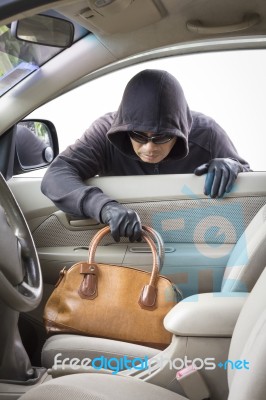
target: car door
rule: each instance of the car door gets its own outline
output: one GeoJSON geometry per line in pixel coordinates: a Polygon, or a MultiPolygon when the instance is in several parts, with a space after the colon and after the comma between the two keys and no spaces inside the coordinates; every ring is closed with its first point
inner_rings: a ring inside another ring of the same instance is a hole
{"type": "MultiPolygon", "coordinates": [[[[211,199],[203,195],[204,178],[189,174],[185,175],[112,177],[95,177],[89,182],[97,185],[105,192],[126,206],[136,210],[144,224],[154,227],[162,235],[165,245],[165,259],[161,273],[172,280],[184,298],[192,294],[205,292],[220,291],[222,279],[227,261],[236,242],[249,223],[266,201],[266,172],[249,172],[240,174],[233,191],[221,199],[211,199]]],[[[45,305],[54,288],[59,276],[60,270],[88,258],[88,247],[92,237],[102,226],[92,219],[77,220],[57,209],[40,191],[41,177],[24,175],[15,176],[9,180],[9,185],[22,209],[29,225],[36,245],[40,260],[44,284],[44,291],[41,303],[35,310],[21,316],[20,321],[23,343],[38,366],[42,347],[47,337],[43,323],[43,314],[45,305]]],[[[145,243],[130,243],[124,239],[116,244],[110,236],[106,236],[96,251],[96,261],[113,264],[134,266],[146,270],[151,270],[152,257],[145,243]]]]}
{"type": "MultiPolygon", "coordinates": [[[[204,178],[189,174],[178,175],[121,177],[96,177],[89,181],[98,186],[106,193],[128,207],[137,211],[143,224],[151,226],[161,234],[165,244],[165,260],[161,273],[169,277],[182,292],[184,297],[197,293],[219,291],[225,267],[233,247],[249,223],[266,201],[266,173],[261,172],[240,173],[235,189],[222,199],[210,199],[203,195],[204,178]]],[[[27,219],[39,254],[46,291],[45,302],[58,278],[60,270],[65,266],[69,267],[76,262],[87,259],[88,248],[91,238],[103,225],[91,219],[78,220],[57,209],[40,191],[41,178],[31,178],[20,175],[10,179],[9,184],[27,219]]],[[[123,265],[130,265],[149,270],[151,263],[151,255],[145,243],[130,243],[125,239],[116,244],[110,236],[103,240],[96,254],[97,261],[123,265]]]]}

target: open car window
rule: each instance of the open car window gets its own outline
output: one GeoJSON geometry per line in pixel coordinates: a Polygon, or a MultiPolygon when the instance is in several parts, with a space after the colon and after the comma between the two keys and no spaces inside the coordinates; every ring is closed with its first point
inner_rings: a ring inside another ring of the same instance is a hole
{"type": "Polygon", "coordinates": [[[208,115],[215,119],[229,135],[241,156],[248,161],[253,171],[266,171],[266,161],[264,153],[264,139],[266,107],[264,96],[266,89],[266,82],[264,78],[266,66],[266,50],[241,50],[225,52],[215,52],[169,57],[143,63],[119,70],[91,81],[46,104],[32,113],[31,118],[43,118],[52,120],[58,132],[60,151],[80,137],[95,119],[107,112],[116,110],[121,100],[124,88],[131,77],[141,70],[148,68],[164,69],[168,71],[178,79],[182,86],[190,108],[208,115]]]}

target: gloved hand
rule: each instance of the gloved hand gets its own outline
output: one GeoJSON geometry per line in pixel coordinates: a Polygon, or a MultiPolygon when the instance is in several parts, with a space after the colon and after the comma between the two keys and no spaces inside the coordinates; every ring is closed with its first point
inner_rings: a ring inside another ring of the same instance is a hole
{"type": "Polygon", "coordinates": [[[210,195],[211,198],[222,197],[226,193],[230,192],[239,172],[243,172],[243,166],[238,162],[232,159],[228,158],[216,158],[207,163],[202,165],[198,167],[194,170],[195,175],[199,176],[207,173],[204,190],[204,195],[210,195]]]}
{"type": "Polygon", "coordinates": [[[109,225],[112,235],[115,241],[119,243],[120,237],[128,237],[131,242],[140,241],[142,236],[142,230],[140,218],[136,212],[130,209],[128,209],[122,205],[116,202],[109,202],[103,206],[100,217],[102,222],[109,225]]]}

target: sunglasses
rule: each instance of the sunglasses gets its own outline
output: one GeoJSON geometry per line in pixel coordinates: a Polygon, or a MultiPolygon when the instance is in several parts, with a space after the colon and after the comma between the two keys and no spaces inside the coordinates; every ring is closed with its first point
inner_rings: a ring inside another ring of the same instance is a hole
{"type": "Polygon", "coordinates": [[[131,131],[129,134],[130,138],[135,141],[142,144],[146,144],[149,142],[151,142],[155,144],[164,144],[172,140],[174,136],[167,134],[162,134],[155,136],[149,137],[142,133],[141,132],[131,131]]]}

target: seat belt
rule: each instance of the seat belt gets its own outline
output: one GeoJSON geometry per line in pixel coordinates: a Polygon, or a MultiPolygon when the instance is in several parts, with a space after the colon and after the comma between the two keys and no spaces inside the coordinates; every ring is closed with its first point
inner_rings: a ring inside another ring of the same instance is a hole
{"type": "Polygon", "coordinates": [[[194,365],[189,365],[189,366],[178,371],[176,375],[176,378],[189,400],[206,400],[210,399],[210,393],[205,381],[199,371],[192,366],[194,365]]]}

